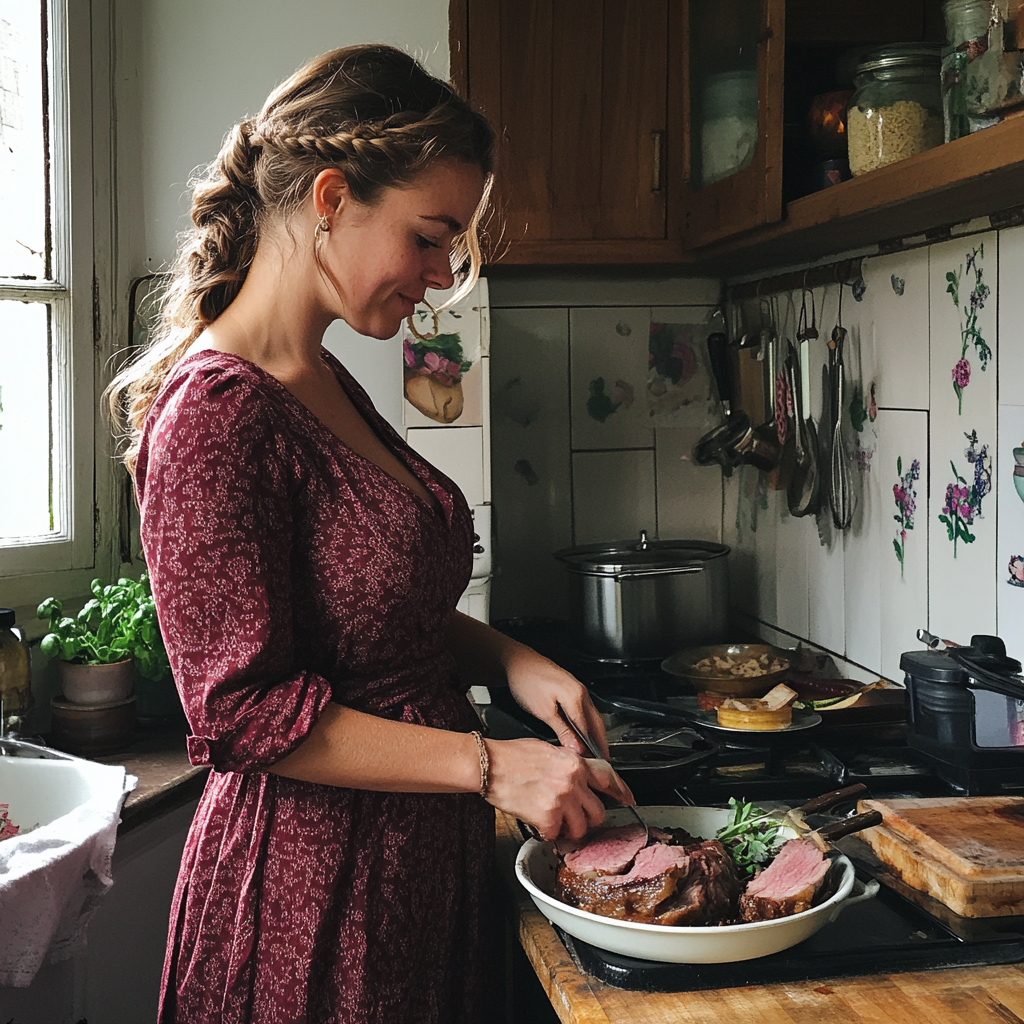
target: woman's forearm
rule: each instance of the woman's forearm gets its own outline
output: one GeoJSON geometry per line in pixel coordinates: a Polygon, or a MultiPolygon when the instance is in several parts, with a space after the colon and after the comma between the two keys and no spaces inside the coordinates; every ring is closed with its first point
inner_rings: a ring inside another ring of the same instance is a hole
{"type": "Polygon", "coordinates": [[[533,651],[490,626],[460,612],[455,612],[450,619],[447,629],[447,645],[454,657],[460,678],[468,685],[504,686],[508,683],[508,668],[517,657],[536,655],[533,651]]]}
{"type": "Polygon", "coordinates": [[[479,791],[481,782],[479,754],[474,737],[470,734],[449,731],[381,718],[335,704],[329,704],[312,730],[299,747],[269,769],[273,773],[298,780],[335,786],[379,791],[457,793],[479,791]]]}

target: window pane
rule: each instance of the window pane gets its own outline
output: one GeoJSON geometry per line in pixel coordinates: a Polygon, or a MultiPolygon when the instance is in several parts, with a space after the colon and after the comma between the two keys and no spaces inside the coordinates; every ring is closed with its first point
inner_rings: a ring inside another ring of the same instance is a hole
{"type": "Polygon", "coordinates": [[[43,58],[41,5],[39,0],[0,0],[0,198],[0,277],[46,278],[48,269],[47,252],[47,159],[44,125],[45,64],[43,58]]]}
{"type": "Polygon", "coordinates": [[[19,538],[52,539],[63,532],[61,492],[65,489],[53,455],[61,434],[58,412],[51,400],[51,370],[49,308],[46,304],[0,301],[0,544],[19,538]]]}

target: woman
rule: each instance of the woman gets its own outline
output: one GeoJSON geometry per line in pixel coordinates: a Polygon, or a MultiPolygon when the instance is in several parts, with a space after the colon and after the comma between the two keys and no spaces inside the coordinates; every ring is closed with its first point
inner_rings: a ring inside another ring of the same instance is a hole
{"type": "Polygon", "coordinates": [[[482,1022],[490,1020],[488,958],[500,925],[488,915],[494,805],[531,822],[547,837],[580,835],[604,816],[597,790],[631,802],[628,791],[604,763],[590,761],[556,715],[558,703],[604,746],[603,726],[580,683],[534,652],[453,610],[470,574],[472,529],[466,501],[452,482],[420,459],[379,416],[360,387],[320,345],[324,331],[339,316],[367,337],[391,338],[428,289],[448,289],[468,253],[470,287],[480,263],[475,235],[491,174],[493,135],[485,120],[405,54],[386,46],[337,50],[307,64],[273,93],[256,119],[237,125],[193,197],[193,234],[183,243],[153,347],[112,384],[112,403],[128,402],[129,449],[142,516],[142,538],[164,637],[190,725],[190,759],[213,768],[186,845],[172,911],[159,1020],[192,1024],[243,1022],[482,1022]],[[519,703],[556,729],[563,743],[482,740],[464,693],[470,682],[507,682],[519,703]]]}

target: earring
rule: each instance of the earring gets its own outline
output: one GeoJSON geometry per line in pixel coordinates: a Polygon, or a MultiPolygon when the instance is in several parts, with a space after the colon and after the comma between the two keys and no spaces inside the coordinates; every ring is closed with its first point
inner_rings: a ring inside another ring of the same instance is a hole
{"type": "Polygon", "coordinates": [[[422,341],[427,341],[437,337],[440,332],[439,327],[439,313],[429,303],[424,300],[423,304],[426,305],[432,316],[432,333],[428,334],[421,334],[416,328],[414,322],[414,316],[408,316],[407,322],[410,332],[418,339],[422,341]]]}
{"type": "Polygon", "coordinates": [[[330,231],[330,225],[325,216],[320,214],[317,225],[318,230],[325,233],[330,231]]]}

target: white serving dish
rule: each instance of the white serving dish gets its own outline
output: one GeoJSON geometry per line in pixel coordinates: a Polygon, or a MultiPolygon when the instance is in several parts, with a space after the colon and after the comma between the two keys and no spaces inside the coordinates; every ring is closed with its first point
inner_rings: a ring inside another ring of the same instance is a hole
{"type": "MultiPolygon", "coordinates": [[[[668,926],[630,922],[603,917],[570,906],[553,897],[558,861],[551,843],[530,839],[522,847],[516,861],[516,874],[542,914],[569,934],[604,950],[643,959],[679,963],[719,963],[754,959],[792,947],[807,938],[838,917],[844,908],[873,896],[879,891],[875,880],[865,886],[856,880],[852,862],[837,852],[832,870],[840,874],[836,891],[827,901],[805,912],[776,920],[723,926],[668,926]]],[[[692,834],[710,838],[729,821],[730,811],[714,808],[655,806],[637,808],[646,822],[653,827],[682,827],[692,834]]],[[[628,824],[631,818],[627,810],[618,809],[608,812],[607,824],[628,824]]],[[[788,837],[795,837],[795,831],[783,830],[788,837]]]]}

